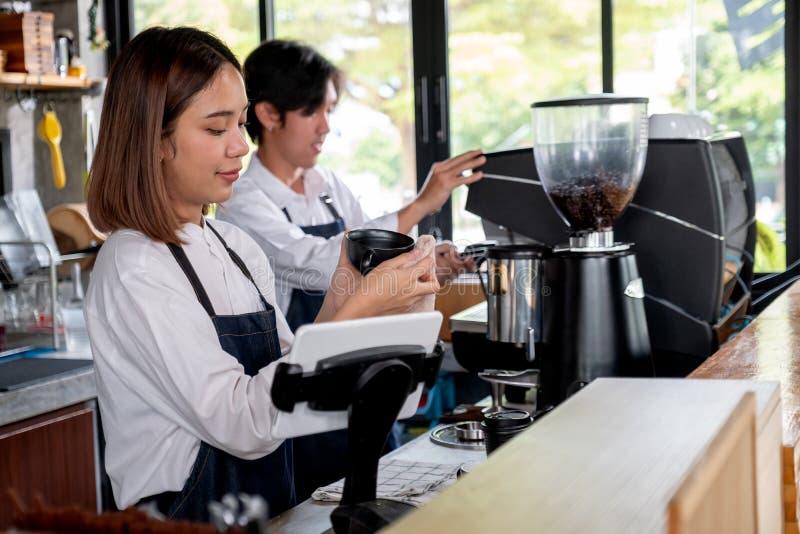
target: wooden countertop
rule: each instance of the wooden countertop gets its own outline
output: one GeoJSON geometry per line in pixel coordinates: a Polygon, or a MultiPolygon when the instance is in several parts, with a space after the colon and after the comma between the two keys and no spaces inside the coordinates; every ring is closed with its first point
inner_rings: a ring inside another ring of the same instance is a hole
{"type": "Polygon", "coordinates": [[[780,392],[782,407],[782,425],[785,532],[797,533],[800,514],[800,501],[798,497],[798,482],[800,478],[800,282],[797,282],[774,301],[749,325],[739,334],[708,359],[687,378],[694,378],[775,380],[780,382],[780,392]]]}
{"type": "Polygon", "coordinates": [[[727,378],[761,380],[775,380],[780,382],[780,392],[783,411],[782,416],[783,446],[796,448],[800,442],[800,283],[795,283],[777,299],[735,338],[727,343],[691,374],[688,378],[727,378]]]}

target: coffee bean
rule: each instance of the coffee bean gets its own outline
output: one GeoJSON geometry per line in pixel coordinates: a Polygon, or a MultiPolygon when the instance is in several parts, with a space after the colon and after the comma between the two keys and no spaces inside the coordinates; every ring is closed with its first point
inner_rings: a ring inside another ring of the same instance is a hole
{"type": "Polygon", "coordinates": [[[603,172],[594,176],[575,178],[547,189],[548,194],[556,208],[567,221],[572,231],[594,231],[609,230],[625,209],[630,202],[635,191],[635,184],[631,184],[626,173],[603,172]],[[622,186],[627,182],[628,186],[622,186]]]}

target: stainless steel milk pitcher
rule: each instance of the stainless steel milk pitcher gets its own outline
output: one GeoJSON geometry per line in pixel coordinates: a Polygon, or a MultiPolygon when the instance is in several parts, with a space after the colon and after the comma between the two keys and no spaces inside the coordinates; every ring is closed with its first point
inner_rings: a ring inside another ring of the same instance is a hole
{"type": "Polygon", "coordinates": [[[489,248],[486,255],[487,270],[485,276],[479,271],[487,302],[487,338],[491,341],[530,345],[541,340],[542,312],[541,306],[542,286],[542,263],[551,250],[547,247],[536,245],[506,245],[489,248]]]}

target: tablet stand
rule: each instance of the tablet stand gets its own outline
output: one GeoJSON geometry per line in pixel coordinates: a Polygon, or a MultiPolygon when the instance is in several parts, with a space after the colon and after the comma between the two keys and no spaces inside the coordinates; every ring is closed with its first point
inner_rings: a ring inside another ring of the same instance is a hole
{"type": "Polygon", "coordinates": [[[318,362],[314,371],[305,374],[299,364],[282,363],[277,366],[271,393],[275,405],[279,410],[291,412],[296,403],[306,401],[312,410],[329,411],[348,410],[348,464],[341,504],[330,514],[335,534],[363,534],[375,532],[415,507],[401,502],[376,498],[378,462],[389,433],[409,394],[415,391],[421,381],[431,388],[435,382],[442,359],[443,349],[440,342],[431,354],[427,354],[423,347],[410,345],[404,346],[395,345],[361,350],[326,358],[318,362]]]}

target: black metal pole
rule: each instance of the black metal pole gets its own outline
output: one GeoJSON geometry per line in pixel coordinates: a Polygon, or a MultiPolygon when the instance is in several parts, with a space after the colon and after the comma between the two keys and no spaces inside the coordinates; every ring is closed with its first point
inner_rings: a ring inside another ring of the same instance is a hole
{"type": "Polygon", "coordinates": [[[602,61],[602,84],[604,93],[613,93],[614,77],[613,52],[613,0],[601,0],[601,39],[602,61]]]}
{"type": "Polygon", "coordinates": [[[274,0],[263,0],[258,4],[259,10],[259,30],[260,42],[273,39],[275,38],[274,17],[274,0]]]}
{"type": "Polygon", "coordinates": [[[785,135],[785,149],[786,237],[787,265],[800,258],[800,8],[796,1],[787,1],[785,5],[785,135]]]}
{"type": "MultiPolygon", "coordinates": [[[[413,59],[415,102],[417,190],[421,188],[433,163],[450,157],[448,62],[447,0],[411,0],[411,6],[413,59]]],[[[429,233],[434,225],[439,228],[443,238],[452,238],[452,202],[448,200],[438,214],[424,218],[419,225],[419,233],[429,233]]]]}
{"type": "Polygon", "coordinates": [[[128,0],[104,0],[103,4],[105,21],[106,37],[109,42],[109,46],[106,51],[108,67],[110,67],[121,49],[132,38],[133,14],[132,3],[128,0]]]}

